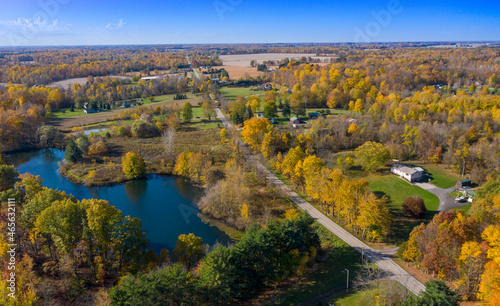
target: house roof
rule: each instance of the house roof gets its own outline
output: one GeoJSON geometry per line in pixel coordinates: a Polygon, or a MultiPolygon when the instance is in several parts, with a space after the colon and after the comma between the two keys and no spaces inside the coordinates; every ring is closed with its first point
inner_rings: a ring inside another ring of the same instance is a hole
{"type": "Polygon", "coordinates": [[[413,168],[405,166],[401,164],[396,164],[392,167],[395,168],[399,171],[404,173],[408,175],[412,175],[412,174],[420,172],[424,172],[424,170],[423,169],[419,167],[413,168]]]}
{"type": "Polygon", "coordinates": [[[471,180],[470,179],[467,179],[463,180],[459,180],[459,182],[463,184],[464,183],[471,183],[471,180]]]}
{"type": "Polygon", "coordinates": [[[299,119],[297,117],[293,117],[289,119],[291,120],[289,121],[294,121],[299,119]]]}

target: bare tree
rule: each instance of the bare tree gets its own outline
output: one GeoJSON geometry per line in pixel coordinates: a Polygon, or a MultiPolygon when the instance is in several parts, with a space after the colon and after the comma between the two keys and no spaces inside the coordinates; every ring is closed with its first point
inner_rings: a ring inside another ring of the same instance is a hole
{"type": "Polygon", "coordinates": [[[171,128],[162,133],[162,141],[166,154],[171,155],[173,152],[173,148],[175,137],[175,130],[171,128]]]}

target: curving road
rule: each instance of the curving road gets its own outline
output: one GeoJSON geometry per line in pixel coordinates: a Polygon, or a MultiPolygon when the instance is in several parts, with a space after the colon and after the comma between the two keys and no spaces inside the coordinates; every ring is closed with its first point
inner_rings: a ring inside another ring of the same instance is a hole
{"type": "MultiPolygon", "coordinates": [[[[407,288],[412,292],[417,295],[426,290],[425,286],[419,281],[394,262],[388,255],[381,252],[370,247],[358,239],[338,225],[298,195],[266,168],[262,164],[250,151],[240,139],[238,141],[242,154],[244,154],[248,162],[253,166],[272,184],[283,192],[293,202],[299,207],[307,212],[321,224],[368,259],[373,262],[391,278],[397,281],[407,288]]],[[[222,122],[227,129],[232,127],[228,120],[223,114],[220,109],[216,109],[217,116],[222,122]]]]}

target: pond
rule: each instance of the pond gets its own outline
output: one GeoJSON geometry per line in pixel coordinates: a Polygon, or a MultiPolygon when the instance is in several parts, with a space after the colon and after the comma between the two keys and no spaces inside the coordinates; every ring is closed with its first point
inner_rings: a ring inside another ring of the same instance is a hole
{"type": "Polygon", "coordinates": [[[21,173],[29,173],[40,176],[43,180],[43,185],[48,188],[57,189],[73,195],[78,199],[104,199],[127,215],[141,219],[143,230],[150,242],[150,247],[158,253],[163,247],[171,251],[174,247],[179,235],[192,233],[202,238],[205,244],[213,245],[217,242],[225,245],[232,240],[223,232],[217,228],[204,223],[198,216],[199,211],[196,204],[202,194],[202,190],[196,188],[182,179],[155,175],[151,175],[146,179],[137,180],[118,185],[107,187],[88,187],[70,182],[58,172],[59,167],[58,163],[64,159],[64,151],[51,149],[12,154],[11,159],[21,173]]]}
{"type": "Polygon", "coordinates": [[[106,129],[100,128],[102,129],[94,129],[84,130],[84,134],[88,136],[89,135],[92,133],[99,133],[104,131],[108,131],[110,129],[106,129]]]}

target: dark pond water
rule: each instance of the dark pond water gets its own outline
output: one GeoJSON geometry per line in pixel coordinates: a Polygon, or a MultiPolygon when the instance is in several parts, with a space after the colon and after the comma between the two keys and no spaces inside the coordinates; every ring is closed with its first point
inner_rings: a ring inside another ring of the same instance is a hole
{"type": "Polygon", "coordinates": [[[29,173],[40,176],[43,180],[43,185],[50,188],[57,189],[73,195],[78,199],[104,199],[127,215],[141,219],[143,231],[147,233],[147,237],[150,241],[150,247],[158,253],[163,248],[172,250],[179,235],[192,233],[202,238],[204,243],[212,245],[218,242],[226,244],[230,241],[229,237],[217,228],[204,224],[197,215],[199,211],[196,204],[202,192],[182,179],[153,175],[147,179],[137,180],[109,187],[90,187],[74,184],[58,173],[59,166],[58,162],[64,160],[64,152],[60,150],[49,149],[24,153],[17,153],[10,156],[20,173],[29,173]]]}

